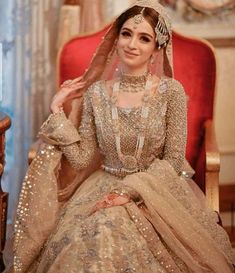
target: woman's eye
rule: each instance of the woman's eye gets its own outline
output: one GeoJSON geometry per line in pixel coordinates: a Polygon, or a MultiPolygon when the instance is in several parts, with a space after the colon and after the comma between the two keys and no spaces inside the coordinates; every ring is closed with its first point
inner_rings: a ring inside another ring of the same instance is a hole
{"type": "Polygon", "coordinates": [[[142,36],[141,39],[142,41],[147,43],[151,41],[150,40],[148,37],[144,36],[142,36]]]}
{"type": "Polygon", "coordinates": [[[127,31],[123,31],[122,33],[121,31],[121,35],[125,37],[128,37],[132,35],[127,31]]]}

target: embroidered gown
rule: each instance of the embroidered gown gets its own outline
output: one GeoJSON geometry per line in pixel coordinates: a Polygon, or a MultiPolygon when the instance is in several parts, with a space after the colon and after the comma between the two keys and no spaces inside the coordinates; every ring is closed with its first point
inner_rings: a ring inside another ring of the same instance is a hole
{"type": "MultiPolygon", "coordinates": [[[[111,115],[111,102],[104,81],[98,81],[89,88],[84,97],[82,121],[78,131],[66,117],[64,113],[52,114],[42,127],[39,134],[49,143],[38,155],[36,161],[32,163],[33,173],[29,171],[24,183],[23,190],[27,188],[33,179],[38,180],[34,176],[36,171],[39,178],[43,173],[45,181],[49,181],[45,170],[50,167],[45,164],[47,158],[59,150],[64,154],[72,166],[76,169],[86,168],[91,161],[97,148],[103,156],[103,166],[87,178],[70,199],[59,211],[54,220],[55,224],[46,242],[41,246],[40,251],[34,251],[22,245],[21,252],[21,257],[15,257],[15,267],[20,273],[25,260],[29,260],[29,266],[25,272],[50,273],[78,272],[83,273],[146,273],[195,272],[228,273],[233,272],[232,266],[233,254],[227,235],[221,227],[216,224],[216,214],[202,205],[181,173],[185,155],[186,137],[186,101],[184,91],[180,83],[173,79],[162,78],[156,92],[151,96],[149,116],[145,124],[146,138],[142,154],[138,164],[140,171],[132,174],[127,174],[121,170],[122,164],[117,155],[111,115]],[[92,208],[98,200],[110,193],[114,189],[119,189],[129,193],[132,201],[124,205],[107,208],[91,213],[92,208]]],[[[137,135],[140,129],[140,123],[141,107],[125,108],[118,107],[121,136],[121,147],[123,154],[133,155],[136,148],[137,135]]],[[[24,241],[22,224],[20,229],[16,231],[16,248],[24,241]]],[[[47,191],[49,196],[54,189],[48,186],[47,191]]],[[[23,212],[19,222],[28,217],[23,212]]],[[[21,202],[26,197],[21,193],[21,202]]],[[[33,204],[37,209],[40,217],[39,207],[33,204]]],[[[52,200],[48,197],[49,207],[52,200]]],[[[42,193],[37,193],[39,200],[42,193]]],[[[32,189],[31,194],[37,194],[32,189]]]]}

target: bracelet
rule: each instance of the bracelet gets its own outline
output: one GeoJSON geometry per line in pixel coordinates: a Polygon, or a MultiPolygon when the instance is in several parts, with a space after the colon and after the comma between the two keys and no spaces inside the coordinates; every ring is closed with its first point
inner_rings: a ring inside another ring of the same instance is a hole
{"type": "Polygon", "coordinates": [[[131,197],[128,191],[124,189],[120,189],[116,188],[118,189],[113,189],[110,193],[110,194],[114,193],[115,194],[119,194],[117,195],[128,197],[130,200],[131,197]]]}
{"type": "Polygon", "coordinates": [[[53,112],[50,114],[55,115],[62,113],[64,113],[64,111],[63,106],[58,107],[59,109],[59,111],[57,112],[53,112]]]}
{"type": "Polygon", "coordinates": [[[118,192],[112,192],[110,193],[105,197],[104,204],[108,206],[106,207],[112,206],[114,205],[114,201],[116,198],[121,196],[122,197],[126,197],[129,201],[130,197],[130,196],[125,193],[121,192],[117,193],[118,192]]]}

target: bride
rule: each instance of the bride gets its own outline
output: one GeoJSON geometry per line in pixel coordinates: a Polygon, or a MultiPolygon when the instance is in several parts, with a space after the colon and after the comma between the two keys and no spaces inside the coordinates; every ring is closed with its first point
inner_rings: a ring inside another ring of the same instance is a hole
{"type": "Polygon", "coordinates": [[[51,105],[52,114],[40,129],[39,135],[45,144],[32,163],[25,178],[20,196],[15,223],[13,264],[9,264],[5,272],[63,273],[67,272],[92,273],[168,273],[172,272],[217,273],[233,273],[233,258],[231,246],[225,232],[216,222],[216,215],[202,204],[182,174],[185,163],[186,129],[186,101],[183,86],[173,78],[172,55],[172,37],[170,20],[163,7],[155,1],[140,0],[117,18],[105,36],[94,57],[86,73],[81,77],[63,83],[60,90],[53,99],[51,105]],[[61,163],[66,159],[70,164],[68,173],[58,180],[61,163]],[[73,99],[72,112],[67,118],[63,110],[66,101],[73,99]],[[83,97],[81,122],[79,122],[79,99],[83,97]]]}

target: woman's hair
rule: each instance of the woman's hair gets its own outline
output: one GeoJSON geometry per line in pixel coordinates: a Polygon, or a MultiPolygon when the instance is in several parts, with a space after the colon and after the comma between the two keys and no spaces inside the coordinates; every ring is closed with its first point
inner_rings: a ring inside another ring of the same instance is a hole
{"type": "MultiPolygon", "coordinates": [[[[135,5],[121,14],[116,20],[115,22],[115,26],[118,34],[120,33],[122,27],[127,20],[135,16],[136,15],[140,14],[143,9],[143,7],[137,6],[135,5]]],[[[152,27],[155,34],[155,29],[157,25],[158,21],[158,17],[159,15],[154,9],[147,7],[145,7],[143,12],[142,14],[143,16],[146,20],[152,27]]],[[[156,46],[158,47],[158,42],[156,42],[156,46]]]]}

